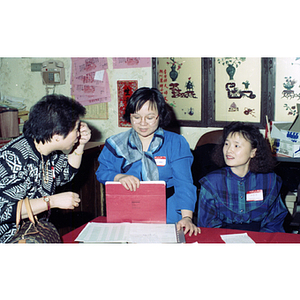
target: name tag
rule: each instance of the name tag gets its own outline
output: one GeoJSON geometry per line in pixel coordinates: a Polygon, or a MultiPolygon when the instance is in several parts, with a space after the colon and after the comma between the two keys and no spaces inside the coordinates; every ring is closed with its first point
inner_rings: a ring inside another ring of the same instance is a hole
{"type": "Polygon", "coordinates": [[[259,189],[261,190],[256,190],[248,191],[246,195],[246,201],[263,201],[263,190],[259,189]]]}
{"type": "Polygon", "coordinates": [[[157,156],[155,157],[154,158],[154,159],[156,163],[157,166],[165,166],[166,164],[166,157],[164,156],[157,156]]]}

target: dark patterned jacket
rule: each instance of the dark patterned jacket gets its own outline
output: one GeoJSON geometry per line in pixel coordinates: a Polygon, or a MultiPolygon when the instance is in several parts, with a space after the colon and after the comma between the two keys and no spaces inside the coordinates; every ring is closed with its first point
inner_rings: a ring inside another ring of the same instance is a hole
{"type": "Polygon", "coordinates": [[[43,179],[41,155],[35,147],[33,139],[26,137],[22,135],[9,143],[0,149],[0,243],[7,243],[16,231],[16,209],[18,201],[27,197],[30,199],[40,198],[47,195],[54,195],[56,186],[63,185],[71,180],[78,170],[69,165],[67,155],[60,152],[53,152],[47,156],[44,156],[44,163],[45,177],[48,173],[48,181],[46,184],[43,179]]]}

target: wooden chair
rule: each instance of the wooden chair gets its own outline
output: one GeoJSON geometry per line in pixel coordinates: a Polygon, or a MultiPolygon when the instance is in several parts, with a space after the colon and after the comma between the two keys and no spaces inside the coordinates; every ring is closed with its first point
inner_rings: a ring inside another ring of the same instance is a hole
{"type": "Polygon", "coordinates": [[[195,185],[199,191],[200,187],[199,180],[201,178],[210,172],[218,168],[218,166],[213,162],[211,158],[211,154],[216,145],[221,143],[223,135],[223,130],[216,130],[205,133],[201,136],[196,144],[195,148],[192,152],[194,157],[194,161],[192,167],[192,174],[195,185]]]}
{"type": "MultiPolygon", "coordinates": [[[[223,135],[223,130],[216,130],[205,133],[201,136],[196,144],[195,148],[192,152],[194,157],[194,160],[191,168],[193,179],[194,184],[197,188],[197,198],[198,198],[201,186],[199,182],[200,179],[207,174],[219,168],[216,164],[212,161],[211,156],[213,150],[216,145],[221,143],[223,135]]],[[[198,205],[198,199],[197,201],[194,213],[194,222],[197,223],[198,205]]]]}
{"type": "Polygon", "coordinates": [[[215,131],[211,131],[204,134],[200,137],[196,145],[195,149],[200,146],[201,146],[205,144],[219,144],[222,142],[223,130],[213,130],[215,131]]]}

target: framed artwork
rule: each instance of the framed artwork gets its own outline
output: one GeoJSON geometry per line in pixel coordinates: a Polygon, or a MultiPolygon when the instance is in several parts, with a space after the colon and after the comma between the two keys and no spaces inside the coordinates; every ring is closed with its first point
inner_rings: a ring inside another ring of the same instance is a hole
{"type": "Polygon", "coordinates": [[[256,125],[260,128],[265,128],[267,115],[269,120],[274,120],[275,78],[275,58],[221,57],[215,58],[157,58],[153,63],[153,85],[157,87],[163,94],[168,104],[170,104],[175,111],[175,115],[181,126],[200,127],[223,127],[233,121],[241,121],[256,125]],[[172,77],[175,70],[178,73],[176,78],[172,77]],[[185,66],[186,70],[182,71],[185,66]]]}
{"type": "Polygon", "coordinates": [[[275,112],[275,121],[293,122],[297,114],[297,106],[300,102],[300,57],[281,57],[276,59],[276,86],[275,97],[276,101],[275,112]]]}
{"type": "Polygon", "coordinates": [[[153,58],[153,86],[158,88],[163,95],[166,101],[172,109],[178,122],[182,126],[202,126],[203,122],[202,115],[203,117],[202,102],[202,58],[165,57],[153,58]]]}
{"type": "Polygon", "coordinates": [[[215,95],[213,106],[213,113],[210,117],[210,126],[218,126],[222,127],[233,121],[240,121],[255,125],[261,128],[265,128],[266,120],[266,115],[269,119],[273,119],[274,113],[274,94],[273,90],[274,84],[274,61],[270,59],[246,57],[222,57],[214,59],[214,83],[215,95]]]}
{"type": "Polygon", "coordinates": [[[215,58],[215,121],[223,122],[232,121],[238,121],[258,123],[260,122],[260,109],[261,97],[260,93],[261,83],[261,63],[259,58],[234,57],[230,58],[224,57],[226,58],[215,58]]]}

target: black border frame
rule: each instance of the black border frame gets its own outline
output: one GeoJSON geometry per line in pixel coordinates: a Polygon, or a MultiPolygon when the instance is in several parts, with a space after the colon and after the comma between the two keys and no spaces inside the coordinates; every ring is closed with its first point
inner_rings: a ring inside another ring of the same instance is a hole
{"type": "MultiPolygon", "coordinates": [[[[211,57],[204,58],[201,58],[201,65],[202,83],[201,92],[201,120],[197,121],[190,121],[178,120],[178,124],[181,126],[192,127],[218,127],[222,128],[230,123],[232,121],[216,121],[215,118],[215,58],[211,57]]],[[[261,60],[261,109],[260,122],[258,123],[247,122],[248,124],[252,124],[262,129],[265,129],[266,123],[266,117],[267,115],[269,120],[274,120],[275,92],[276,68],[276,59],[264,57],[261,60]]],[[[153,73],[152,81],[153,87],[158,87],[158,79],[157,58],[152,58],[152,75],[153,73]]]]}

